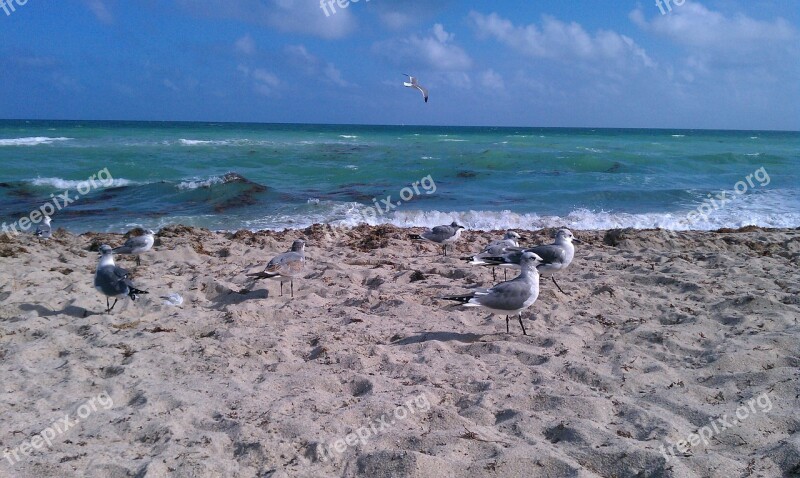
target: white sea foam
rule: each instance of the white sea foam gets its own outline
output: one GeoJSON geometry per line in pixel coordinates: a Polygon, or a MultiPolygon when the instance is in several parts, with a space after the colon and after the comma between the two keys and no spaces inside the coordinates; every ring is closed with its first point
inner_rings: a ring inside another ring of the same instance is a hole
{"type": "Polygon", "coordinates": [[[223,184],[226,182],[225,178],[221,176],[213,176],[206,178],[197,178],[189,179],[181,182],[176,186],[180,190],[193,190],[201,188],[208,188],[214,185],[223,184]]]}
{"type": "MultiPolygon", "coordinates": [[[[61,190],[71,190],[76,189],[82,185],[91,184],[88,179],[76,180],[70,180],[59,178],[42,178],[41,177],[30,180],[30,183],[39,187],[50,187],[61,190]]],[[[109,185],[109,183],[95,178],[95,183],[101,187],[119,187],[139,184],[137,182],[122,178],[112,178],[109,185]]]]}
{"type": "Polygon", "coordinates": [[[20,138],[0,139],[0,146],[33,146],[45,144],[51,144],[58,141],[67,141],[75,138],[61,137],[24,137],[20,138]]]}

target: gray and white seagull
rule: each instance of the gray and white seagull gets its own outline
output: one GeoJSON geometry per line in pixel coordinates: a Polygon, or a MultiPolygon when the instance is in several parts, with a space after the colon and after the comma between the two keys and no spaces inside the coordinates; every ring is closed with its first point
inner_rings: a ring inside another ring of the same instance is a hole
{"type": "Polygon", "coordinates": [[[443,297],[441,299],[456,301],[468,307],[483,307],[495,314],[506,316],[507,334],[509,331],[509,317],[516,314],[524,335],[527,335],[521,316],[522,311],[534,304],[539,294],[539,275],[537,268],[542,262],[542,258],[532,252],[526,252],[521,255],[521,274],[514,279],[500,283],[489,289],[479,289],[469,294],[443,297]]]}
{"type": "Polygon", "coordinates": [[[403,74],[408,77],[408,81],[403,83],[404,87],[414,88],[418,90],[422,93],[424,100],[427,104],[428,100],[428,90],[424,87],[419,84],[417,78],[407,74],[403,74]]]}
{"type": "Polygon", "coordinates": [[[418,235],[412,233],[409,237],[413,239],[430,241],[442,245],[445,257],[447,254],[447,245],[456,242],[459,238],[464,227],[454,221],[449,225],[442,225],[434,227],[433,228],[418,235]]]}
{"type": "Polygon", "coordinates": [[[566,269],[572,262],[575,252],[573,242],[582,243],[579,239],[575,238],[572,232],[567,229],[559,229],[553,244],[536,246],[529,248],[510,248],[508,252],[498,256],[481,258],[479,263],[483,265],[518,268],[522,255],[526,252],[533,252],[542,258],[543,262],[538,268],[539,273],[545,276],[550,276],[559,291],[566,294],[560,287],[556,281],[554,275],[566,269]]]}
{"type": "Polygon", "coordinates": [[[52,234],[51,219],[49,216],[44,216],[43,220],[43,224],[38,225],[34,234],[39,238],[40,242],[43,240],[47,240],[51,238],[52,234]]]}
{"type": "Polygon", "coordinates": [[[144,234],[130,237],[123,245],[113,249],[113,252],[117,254],[131,254],[136,256],[136,262],[137,266],[140,265],[140,254],[149,251],[152,247],[154,243],[154,231],[145,229],[144,234]]]}
{"type": "MultiPolygon", "coordinates": [[[[502,239],[490,242],[480,253],[470,256],[464,257],[461,259],[475,265],[486,265],[482,258],[491,257],[496,257],[507,253],[510,249],[519,247],[518,241],[522,237],[514,231],[508,230],[502,239]]],[[[495,267],[492,267],[493,281],[495,278],[495,267]]]]}
{"type": "Polygon", "coordinates": [[[141,290],[136,288],[129,278],[129,274],[127,270],[116,266],[113,257],[113,251],[111,247],[107,245],[102,245],[99,250],[101,255],[96,271],[94,285],[97,290],[106,296],[107,302],[107,312],[109,315],[119,299],[126,296],[135,301],[139,295],[148,293],[147,291],[141,290]],[[115,297],[114,304],[109,306],[109,297],[115,297]]]}
{"type": "Polygon", "coordinates": [[[293,297],[293,278],[299,276],[304,272],[305,260],[304,254],[305,242],[303,239],[297,239],[293,243],[289,251],[278,255],[272,258],[262,272],[247,274],[247,276],[259,279],[266,278],[280,281],[280,294],[282,297],[282,286],[284,282],[289,281],[291,288],[291,297],[293,297]]]}

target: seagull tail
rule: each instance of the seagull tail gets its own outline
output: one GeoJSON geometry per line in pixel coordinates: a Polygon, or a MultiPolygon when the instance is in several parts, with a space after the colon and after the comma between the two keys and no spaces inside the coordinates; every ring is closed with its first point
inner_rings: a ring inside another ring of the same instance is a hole
{"type": "Polygon", "coordinates": [[[252,273],[246,275],[246,276],[251,277],[253,277],[257,279],[270,278],[276,277],[277,276],[281,274],[277,273],[274,273],[263,271],[260,272],[252,273]]]}
{"type": "Polygon", "coordinates": [[[503,257],[483,257],[473,262],[474,264],[485,265],[489,265],[494,266],[506,264],[512,264],[512,262],[507,259],[503,257]]]}
{"type": "Polygon", "coordinates": [[[473,294],[464,294],[466,295],[448,296],[440,297],[440,299],[445,300],[449,300],[458,302],[462,304],[466,304],[467,303],[474,297],[473,294]]]}
{"type": "Polygon", "coordinates": [[[131,287],[128,294],[130,298],[134,301],[138,298],[139,295],[147,294],[150,292],[142,290],[141,290],[134,288],[131,287]]]}
{"type": "Polygon", "coordinates": [[[413,240],[425,240],[420,235],[416,234],[409,234],[408,237],[413,240]]]}

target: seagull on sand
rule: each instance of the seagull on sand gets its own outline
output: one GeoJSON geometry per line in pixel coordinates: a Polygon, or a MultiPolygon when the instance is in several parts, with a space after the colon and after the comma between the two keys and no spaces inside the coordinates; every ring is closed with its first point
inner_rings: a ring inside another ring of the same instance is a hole
{"type": "Polygon", "coordinates": [[[280,294],[282,297],[282,286],[284,282],[289,281],[291,288],[291,297],[293,297],[293,278],[298,276],[304,272],[305,260],[304,253],[305,241],[301,239],[297,239],[293,243],[289,251],[278,255],[271,259],[265,268],[264,271],[246,275],[257,279],[266,278],[280,281],[280,294]]]}
{"type": "Polygon", "coordinates": [[[573,242],[582,243],[579,239],[575,238],[572,232],[567,229],[559,229],[553,244],[536,246],[531,248],[510,248],[508,252],[499,256],[482,258],[482,264],[496,266],[518,268],[522,255],[526,252],[531,252],[541,257],[544,263],[538,267],[539,273],[545,276],[549,275],[558,289],[565,294],[556,281],[554,275],[568,267],[574,258],[575,250],[573,242]]]}
{"type": "Polygon", "coordinates": [[[48,240],[52,236],[51,220],[49,216],[44,216],[43,220],[43,224],[38,225],[34,234],[38,237],[40,241],[44,240],[48,240]]]}
{"type": "MultiPolygon", "coordinates": [[[[512,230],[508,230],[502,239],[490,242],[480,253],[471,256],[463,257],[462,259],[474,265],[487,265],[482,259],[485,257],[494,257],[502,255],[508,252],[512,248],[516,248],[519,246],[518,241],[521,237],[519,234],[512,230]]],[[[495,278],[495,267],[492,267],[493,281],[495,278]]]]}
{"type": "Polygon", "coordinates": [[[410,235],[411,238],[419,240],[422,239],[437,243],[438,244],[442,244],[445,257],[447,254],[447,245],[455,242],[460,238],[461,230],[465,228],[454,221],[449,225],[443,225],[437,226],[419,235],[414,234],[410,235]]]}
{"type": "Polygon", "coordinates": [[[144,230],[137,228],[133,231],[140,233],[131,237],[123,244],[125,245],[113,249],[114,254],[132,254],[136,256],[136,262],[137,266],[140,265],[140,254],[141,254],[150,250],[154,243],[154,231],[150,230],[144,230]]]}
{"type": "Polygon", "coordinates": [[[543,263],[542,258],[532,252],[526,252],[521,255],[521,274],[514,279],[500,283],[489,289],[479,289],[469,294],[443,297],[441,299],[456,301],[467,307],[483,307],[495,314],[506,316],[507,334],[509,331],[509,316],[516,314],[524,335],[527,335],[521,316],[522,311],[528,308],[537,300],[539,293],[539,274],[536,267],[543,263]]]}
{"type": "Polygon", "coordinates": [[[127,296],[135,301],[140,294],[147,294],[147,291],[137,289],[130,280],[128,271],[115,265],[112,248],[107,245],[102,245],[99,250],[101,255],[95,274],[94,285],[97,290],[106,296],[107,302],[107,313],[111,313],[119,298],[127,296]],[[109,306],[109,297],[115,297],[114,304],[109,306]]]}
{"type": "Polygon", "coordinates": [[[403,83],[404,87],[414,88],[418,90],[422,93],[424,100],[427,104],[428,100],[428,90],[424,87],[419,84],[417,78],[406,74],[403,74],[408,77],[408,81],[403,83]]]}

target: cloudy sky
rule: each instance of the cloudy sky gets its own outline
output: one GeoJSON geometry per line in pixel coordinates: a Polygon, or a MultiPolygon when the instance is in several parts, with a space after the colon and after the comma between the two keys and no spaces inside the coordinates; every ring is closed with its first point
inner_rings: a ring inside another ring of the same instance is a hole
{"type": "Polygon", "coordinates": [[[681,6],[622,0],[594,1],[537,1],[361,0],[342,9],[334,0],[323,9],[317,0],[29,0],[6,13],[0,8],[0,118],[166,120],[325,123],[606,127],[638,127],[800,130],[800,10],[794,0],[686,0],[681,6]],[[415,74],[431,91],[428,105],[418,93],[402,87],[403,73],[415,74]]]}

